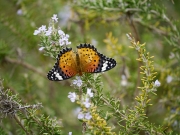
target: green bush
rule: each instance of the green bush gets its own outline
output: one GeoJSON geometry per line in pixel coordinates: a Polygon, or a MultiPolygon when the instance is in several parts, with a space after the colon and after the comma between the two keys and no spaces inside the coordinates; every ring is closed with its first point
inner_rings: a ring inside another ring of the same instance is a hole
{"type": "Polygon", "coordinates": [[[90,134],[97,135],[119,134],[120,135],[161,135],[170,134],[175,135],[180,133],[180,94],[179,89],[180,85],[179,81],[180,71],[179,65],[180,55],[179,17],[180,13],[179,8],[179,1],[125,0],[97,0],[61,1],[57,0],[51,1],[29,1],[31,0],[19,1],[1,1],[0,4],[0,26],[1,30],[0,35],[0,75],[1,79],[0,90],[0,114],[1,118],[0,129],[0,134],[26,134],[30,135],[33,134],[54,135],[69,134],[77,135],[81,134],[86,135],[90,134]],[[60,51],[67,47],[71,47],[76,52],[76,45],[89,43],[95,46],[99,52],[106,56],[116,60],[116,66],[107,72],[103,73],[84,73],[80,76],[58,82],[48,80],[46,75],[52,68],[60,51]]]}

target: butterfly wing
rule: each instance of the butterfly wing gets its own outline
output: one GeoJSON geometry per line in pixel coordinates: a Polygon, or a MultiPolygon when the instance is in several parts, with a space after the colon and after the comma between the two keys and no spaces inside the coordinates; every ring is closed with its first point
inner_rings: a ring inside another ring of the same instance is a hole
{"type": "Polygon", "coordinates": [[[104,72],[109,70],[116,66],[116,61],[114,59],[110,58],[107,57],[102,54],[100,54],[94,46],[89,44],[80,44],[80,45],[76,47],[78,48],[77,52],[79,56],[82,70],[82,72],[86,72],[95,73],[104,72]]]}
{"type": "Polygon", "coordinates": [[[48,79],[54,81],[60,81],[68,79],[76,75],[77,73],[76,59],[76,55],[72,50],[72,48],[66,48],[61,51],[60,52],[57,58],[57,61],[52,69],[53,70],[50,70],[47,76],[48,79]]]}

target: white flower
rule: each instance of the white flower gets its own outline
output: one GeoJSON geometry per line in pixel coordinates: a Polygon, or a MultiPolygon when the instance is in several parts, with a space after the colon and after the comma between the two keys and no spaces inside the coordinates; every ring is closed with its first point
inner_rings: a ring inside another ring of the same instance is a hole
{"type": "Polygon", "coordinates": [[[58,31],[58,32],[60,36],[59,42],[60,46],[71,44],[72,43],[68,41],[69,35],[68,34],[64,34],[63,31],[59,30],[58,31]]]}
{"type": "Polygon", "coordinates": [[[37,35],[41,32],[39,30],[35,30],[33,34],[33,35],[37,35]]]}
{"type": "Polygon", "coordinates": [[[68,45],[72,43],[67,41],[66,41],[67,42],[64,44],[68,45]]]}
{"type": "Polygon", "coordinates": [[[88,108],[92,105],[91,104],[89,101],[89,98],[86,98],[84,102],[83,103],[87,109],[88,108]]]}
{"type": "Polygon", "coordinates": [[[154,84],[155,87],[159,87],[161,84],[157,79],[154,84]]]}
{"type": "Polygon", "coordinates": [[[44,50],[45,47],[40,47],[39,50],[40,51],[44,50]]]}
{"type": "Polygon", "coordinates": [[[50,36],[52,32],[52,27],[48,27],[48,29],[45,33],[46,36],[50,36]]]}
{"type": "Polygon", "coordinates": [[[62,46],[64,45],[64,41],[61,39],[59,39],[59,43],[61,47],[62,46]]]}
{"type": "Polygon", "coordinates": [[[173,77],[169,75],[168,75],[166,79],[167,83],[170,83],[173,79],[173,77]]]}
{"type": "Polygon", "coordinates": [[[51,34],[51,31],[46,31],[45,35],[48,36],[52,35],[51,34]]]}
{"type": "Polygon", "coordinates": [[[128,84],[127,79],[125,75],[122,75],[121,78],[122,78],[121,83],[122,86],[127,86],[127,82],[128,84]]]}
{"type": "Polygon", "coordinates": [[[46,25],[42,25],[38,30],[41,32],[45,32],[47,29],[46,30],[46,25]]]}
{"type": "Polygon", "coordinates": [[[92,93],[90,88],[87,88],[87,95],[89,95],[89,97],[93,97],[93,93],[92,93]]]}
{"type": "Polygon", "coordinates": [[[57,14],[54,14],[53,17],[50,18],[56,22],[58,22],[57,14]]]}
{"type": "Polygon", "coordinates": [[[61,36],[66,34],[61,30],[58,30],[58,34],[61,36]]]}
{"type": "Polygon", "coordinates": [[[39,30],[35,30],[33,34],[36,35],[40,34],[41,32],[45,32],[46,31],[46,27],[47,26],[43,25],[42,26],[37,29],[39,30]]]}
{"type": "Polygon", "coordinates": [[[80,77],[78,75],[74,81],[73,79],[73,84],[79,87],[81,87],[82,83],[82,81],[80,77]]]}
{"type": "Polygon", "coordinates": [[[68,95],[69,93],[68,98],[72,101],[70,102],[75,102],[76,98],[76,93],[74,92],[69,92],[68,95]]]}
{"type": "Polygon", "coordinates": [[[17,15],[23,15],[23,13],[22,9],[18,9],[17,11],[17,15]]]}
{"type": "Polygon", "coordinates": [[[66,45],[67,45],[69,36],[68,34],[65,34],[63,38],[63,40],[64,40],[66,45]]]}
{"type": "Polygon", "coordinates": [[[85,119],[89,120],[93,117],[90,115],[90,112],[86,113],[85,114],[85,119]]]}
{"type": "Polygon", "coordinates": [[[78,119],[83,119],[84,117],[84,115],[81,111],[78,115],[78,119]]]}
{"type": "Polygon", "coordinates": [[[85,114],[81,112],[78,114],[78,119],[82,119],[85,118],[86,120],[90,120],[92,117],[90,113],[90,112],[85,113],[85,114]]]}
{"type": "Polygon", "coordinates": [[[65,40],[68,40],[69,36],[67,33],[65,36],[65,40]]]}
{"type": "Polygon", "coordinates": [[[69,132],[68,135],[72,135],[72,132],[69,132]]]}

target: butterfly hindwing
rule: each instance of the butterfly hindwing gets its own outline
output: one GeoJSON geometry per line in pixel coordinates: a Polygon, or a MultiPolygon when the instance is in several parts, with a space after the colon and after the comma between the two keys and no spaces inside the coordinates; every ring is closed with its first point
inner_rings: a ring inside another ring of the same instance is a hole
{"type": "Polygon", "coordinates": [[[52,70],[50,70],[47,76],[49,80],[56,81],[60,81],[68,79],[76,75],[77,73],[76,60],[75,56],[76,56],[74,52],[73,53],[72,48],[66,48],[61,51],[60,52],[57,58],[57,62],[55,64],[52,70]]]}
{"type": "Polygon", "coordinates": [[[82,72],[86,72],[95,73],[104,72],[109,70],[116,66],[116,61],[114,59],[110,58],[107,57],[102,54],[99,53],[95,47],[89,44],[79,44],[81,45],[77,46],[78,50],[78,52],[80,59],[82,70],[82,72]]]}

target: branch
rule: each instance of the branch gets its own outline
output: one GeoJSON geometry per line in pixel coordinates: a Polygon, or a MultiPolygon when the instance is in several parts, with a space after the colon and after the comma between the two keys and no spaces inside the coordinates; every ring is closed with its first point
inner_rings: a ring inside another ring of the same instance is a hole
{"type": "Polygon", "coordinates": [[[147,26],[145,23],[144,24],[142,20],[135,18],[134,17],[133,21],[142,25],[143,26],[147,27],[149,29],[154,31],[160,35],[163,35],[168,36],[168,33],[153,26],[148,24],[147,26]]]}
{"type": "MultiPolygon", "coordinates": [[[[46,76],[44,72],[40,71],[36,68],[29,64],[23,61],[11,58],[7,57],[5,57],[5,61],[6,61],[13,64],[18,64],[36,73],[45,78],[46,78],[46,76]]],[[[68,81],[62,81],[64,82],[61,81],[60,83],[67,86],[70,86],[71,82],[67,80],[68,81]]]]}
{"type": "Polygon", "coordinates": [[[108,75],[104,74],[101,75],[106,79],[109,84],[111,88],[115,88],[116,89],[117,88],[115,83],[113,81],[108,75]]]}
{"type": "Polygon", "coordinates": [[[31,135],[30,134],[25,128],[15,114],[14,117],[13,117],[20,127],[25,131],[27,135],[31,135]]]}
{"type": "MultiPolygon", "coordinates": [[[[133,20],[129,14],[128,15],[127,13],[128,17],[129,24],[134,34],[135,38],[136,41],[140,41],[140,38],[137,30],[134,24],[134,18],[133,20]]],[[[140,85],[140,79],[141,81],[140,74],[140,69],[141,65],[142,65],[140,61],[138,61],[137,77],[136,88],[136,89],[134,93],[135,97],[138,92],[138,88],[140,85]]],[[[139,53],[138,56],[139,58],[139,53]]]]}
{"type": "Polygon", "coordinates": [[[5,57],[5,60],[10,63],[14,64],[18,64],[21,65],[26,68],[34,72],[35,72],[43,77],[46,77],[44,73],[44,72],[39,71],[38,69],[29,64],[25,62],[20,60],[14,59],[7,57],[5,57]]]}

